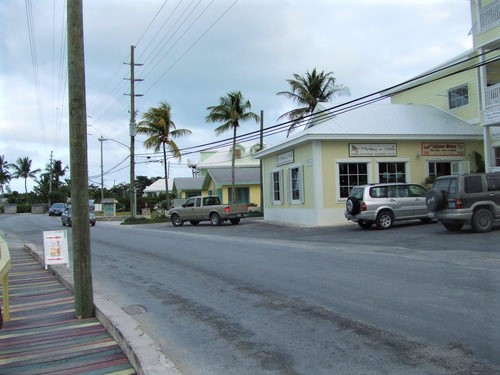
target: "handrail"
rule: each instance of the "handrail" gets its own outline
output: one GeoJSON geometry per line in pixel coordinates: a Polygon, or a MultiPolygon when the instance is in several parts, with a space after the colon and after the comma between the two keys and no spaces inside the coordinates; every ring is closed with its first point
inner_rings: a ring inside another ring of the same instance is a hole
{"type": "Polygon", "coordinates": [[[9,301],[9,294],[8,273],[11,267],[11,262],[9,249],[6,241],[0,236],[0,282],[3,287],[3,320],[6,321],[10,320],[9,301]]]}

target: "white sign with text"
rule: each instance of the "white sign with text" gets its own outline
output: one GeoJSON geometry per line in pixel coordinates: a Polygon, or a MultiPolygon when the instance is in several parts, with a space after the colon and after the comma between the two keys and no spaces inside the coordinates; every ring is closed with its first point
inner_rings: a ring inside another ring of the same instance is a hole
{"type": "Polygon", "coordinates": [[[68,238],[66,230],[59,230],[57,231],[44,231],[43,234],[44,249],[45,269],[48,265],[57,264],[67,264],[69,269],[68,244],[68,238]]]}

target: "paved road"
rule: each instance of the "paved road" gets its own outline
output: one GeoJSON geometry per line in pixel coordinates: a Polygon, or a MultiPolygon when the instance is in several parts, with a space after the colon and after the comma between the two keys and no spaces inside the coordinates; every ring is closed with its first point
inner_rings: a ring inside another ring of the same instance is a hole
{"type": "MultiPolygon", "coordinates": [[[[494,374],[500,372],[500,263],[499,230],[479,235],[468,232],[449,234],[439,224],[421,225],[399,225],[390,231],[362,230],[355,225],[328,228],[304,229],[266,225],[257,220],[248,220],[237,226],[213,227],[208,225],[173,227],[169,224],[141,226],[120,226],[102,223],[91,229],[94,285],[132,315],[161,346],[167,355],[187,374],[360,374],[449,374],[464,373],[494,374]]],[[[0,215],[0,229],[41,245],[41,230],[62,229],[56,217],[25,215],[10,216],[0,215]]]]}

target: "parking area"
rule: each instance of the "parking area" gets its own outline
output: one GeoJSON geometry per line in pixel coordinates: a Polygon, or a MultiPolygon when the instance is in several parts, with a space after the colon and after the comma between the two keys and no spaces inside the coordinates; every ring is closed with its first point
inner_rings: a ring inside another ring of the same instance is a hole
{"type": "Polygon", "coordinates": [[[344,225],[308,228],[287,226],[268,223],[260,218],[250,218],[241,221],[239,225],[225,224],[221,226],[212,226],[208,222],[193,226],[187,223],[180,227],[173,227],[170,223],[157,225],[157,228],[186,233],[197,233],[207,235],[217,235],[279,240],[289,240],[301,242],[317,242],[344,245],[366,245],[368,249],[370,245],[374,245],[378,248],[383,247],[388,251],[400,249],[406,249],[423,250],[436,252],[463,251],[470,251],[500,255],[500,247],[497,242],[500,234],[500,227],[498,223],[491,232],[478,234],[473,232],[467,225],[461,232],[456,233],[448,232],[438,221],[423,225],[419,220],[396,222],[391,230],[379,230],[375,226],[370,229],[363,229],[354,223],[348,222],[344,225]]]}

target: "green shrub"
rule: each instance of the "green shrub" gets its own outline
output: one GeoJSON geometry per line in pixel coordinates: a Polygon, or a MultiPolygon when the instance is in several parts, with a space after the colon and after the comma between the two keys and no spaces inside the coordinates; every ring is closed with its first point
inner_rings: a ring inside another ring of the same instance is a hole
{"type": "Polygon", "coordinates": [[[31,211],[31,204],[23,203],[25,204],[17,204],[17,213],[30,213],[31,211]]]}

